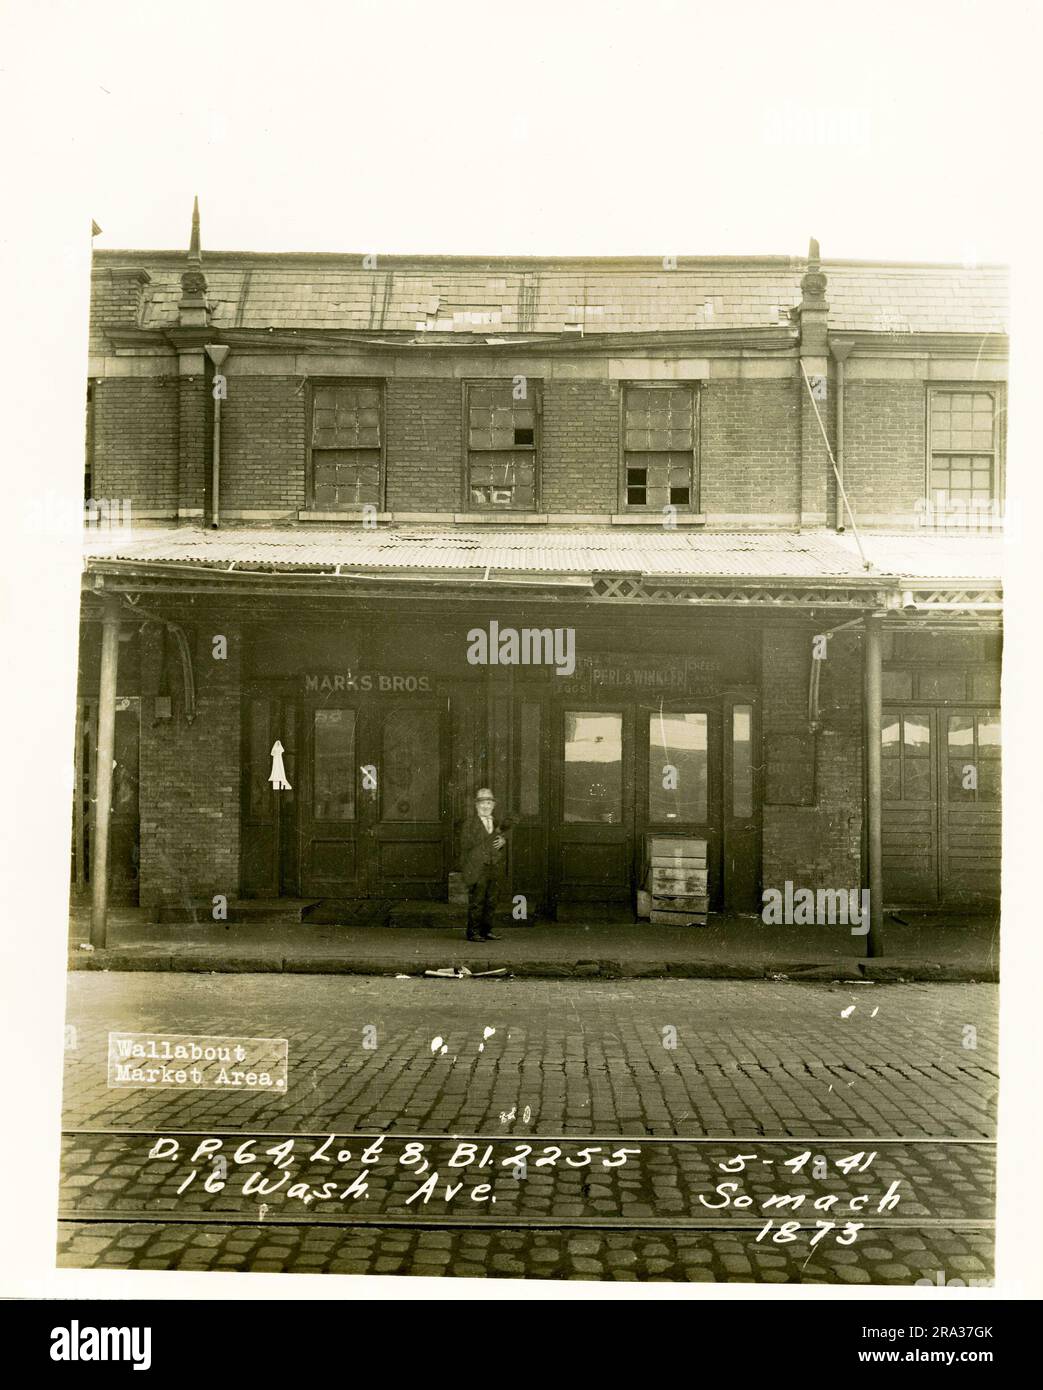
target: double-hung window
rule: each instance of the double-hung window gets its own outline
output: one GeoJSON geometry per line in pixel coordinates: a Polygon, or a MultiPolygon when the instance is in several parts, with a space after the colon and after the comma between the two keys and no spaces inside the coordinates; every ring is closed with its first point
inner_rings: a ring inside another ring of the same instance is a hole
{"type": "Polygon", "coordinates": [[[928,395],[928,500],[933,508],[979,508],[1000,500],[997,391],[990,389],[965,388],[931,389],[928,395]]]}
{"type": "Polygon", "coordinates": [[[698,405],[697,388],[693,383],[633,383],[625,385],[623,401],[623,501],[627,511],[661,512],[669,506],[688,511],[698,510],[698,405]]]}
{"type": "Polygon", "coordinates": [[[309,502],[317,510],[353,510],[368,504],[381,508],[383,501],[383,461],[384,441],[382,384],[374,381],[342,380],[333,382],[317,382],[312,385],[309,418],[309,502]]]}
{"type": "Polygon", "coordinates": [[[489,509],[535,511],[537,506],[540,405],[539,384],[523,376],[510,379],[467,383],[465,404],[467,431],[467,505],[476,511],[489,509]]]}

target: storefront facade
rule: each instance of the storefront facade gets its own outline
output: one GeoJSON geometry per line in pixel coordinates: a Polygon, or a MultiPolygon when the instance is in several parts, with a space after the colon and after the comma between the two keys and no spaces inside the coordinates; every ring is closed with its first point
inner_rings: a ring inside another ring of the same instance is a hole
{"type": "Polygon", "coordinates": [[[970,911],[995,904],[999,891],[1000,546],[992,527],[1003,506],[1006,352],[998,271],[904,267],[808,262],[690,262],[668,272],[630,262],[405,262],[374,272],[348,258],[225,257],[213,269],[214,299],[195,237],[189,256],[110,253],[96,268],[90,455],[93,493],[121,498],[117,526],[88,532],[72,858],[74,887],[121,901],[200,914],[218,899],[336,904],[445,901],[453,891],[460,826],[479,786],[492,786],[509,827],[509,898],[522,922],[586,904],[631,911],[646,877],[650,839],[674,835],[704,846],[710,912],[757,913],[769,888],[873,889],[888,906],[970,911]],[[495,338],[467,311],[445,308],[495,292],[503,300],[495,338]],[[310,309],[318,283],[340,296],[328,313],[310,309]],[[877,322],[888,293],[902,313],[877,322]]]}

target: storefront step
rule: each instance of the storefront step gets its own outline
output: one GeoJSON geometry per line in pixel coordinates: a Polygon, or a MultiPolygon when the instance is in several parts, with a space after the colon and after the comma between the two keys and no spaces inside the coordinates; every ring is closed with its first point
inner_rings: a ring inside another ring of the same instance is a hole
{"type": "Polygon", "coordinates": [[[630,903],[591,901],[587,902],[559,903],[557,909],[556,922],[581,925],[637,925],[639,920],[630,903]]]}
{"type": "MultiPolygon", "coordinates": [[[[387,926],[399,928],[465,928],[467,916],[466,903],[431,901],[408,900],[392,903],[387,918],[387,926]]],[[[532,921],[516,921],[510,911],[502,911],[494,914],[494,925],[499,928],[532,926],[532,921]]]]}
{"type": "Polygon", "coordinates": [[[215,903],[211,899],[161,906],[155,912],[160,924],[197,923],[212,924],[215,920],[232,923],[298,923],[305,920],[308,910],[318,905],[319,900],[279,898],[275,899],[234,899],[229,901],[225,909],[227,915],[215,917],[215,903]]]}

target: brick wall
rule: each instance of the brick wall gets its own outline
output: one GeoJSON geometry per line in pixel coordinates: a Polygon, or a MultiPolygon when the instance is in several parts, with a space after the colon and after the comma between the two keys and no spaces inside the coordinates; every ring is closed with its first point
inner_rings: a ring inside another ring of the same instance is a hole
{"type": "Polygon", "coordinates": [[[458,511],[461,505],[462,435],[462,386],[456,379],[391,379],[387,380],[385,397],[387,472],[386,504],[389,510],[415,511],[458,511]]]}
{"type": "Polygon", "coordinates": [[[300,378],[289,376],[228,376],[228,395],[221,408],[221,508],[293,510],[305,506],[306,439],[306,398],[300,378]]]}
{"type": "Polygon", "coordinates": [[[701,392],[701,508],[711,519],[715,513],[769,513],[794,518],[799,495],[800,417],[795,381],[762,380],[746,382],[723,381],[706,383],[701,392]]]}
{"type": "Polygon", "coordinates": [[[856,517],[877,514],[901,516],[908,525],[917,521],[917,502],[924,497],[926,448],[924,387],[921,381],[854,382],[847,380],[845,391],[844,428],[844,485],[856,517]]]}
{"type": "Polygon", "coordinates": [[[542,506],[545,511],[606,513],[620,510],[618,488],[619,460],[619,383],[607,381],[544,382],[543,395],[542,447],[542,506]]]}
{"type": "MultiPolygon", "coordinates": [[[[124,377],[102,380],[94,386],[94,491],[97,496],[130,496],[139,509],[202,508],[208,487],[210,423],[207,383],[201,373],[176,377],[124,377]]],[[[708,516],[749,513],[794,520],[800,491],[800,408],[793,381],[707,382],[701,392],[701,508],[708,516]]],[[[293,512],[306,502],[306,399],[297,376],[231,377],[222,412],[222,507],[293,512]]],[[[885,513],[914,520],[924,484],[925,432],[922,382],[848,382],[845,399],[845,483],[857,516],[885,513]]],[[[461,382],[448,378],[386,380],[387,506],[392,511],[455,511],[461,508],[463,417],[461,382]]],[[[618,509],[619,384],[608,379],[543,383],[542,506],[547,511],[610,512],[618,509]]],[[[823,462],[830,505],[834,494],[828,462],[823,462]]],[[[823,413],[832,431],[835,401],[823,413]]]]}
{"type": "Polygon", "coordinates": [[[787,879],[797,888],[854,888],[862,885],[862,854],[861,646],[859,637],[844,633],[830,639],[820,678],[820,729],[814,736],[808,732],[807,701],[812,629],[787,628],[763,630],[763,727],[766,791],[763,812],[763,887],[783,889],[787,879]]]}
{"type": "Polygon", "coordinates": [[[180,904],[218,894],[237,896],[239,881],[240,634],[236,626],[216,620],[198,622],[189,630],[196,684],[196,718],[191,725],[185,721],[178,660],[172,653],[168,656],[174,718],[155,725],[147,715],[142,720],[140,764],[141,905],[180,904]],[[227,660],[213,660],[212,636],[219,632],[228,638],[227,660]]]}
{"type": "Polygon", "coordinates": [[[173,376],[165,377],[103,379],[93,386],[94,414],[93,494],[100,499],[130,497],[135,508],[176,510],[178,503],[178,460],[179,410],[178,379],[173,376]]]}
{"type": "Polygon", "coordinates": [[[202,365],[194,374],[183,374],[179,379],[179,492],[178,497],[179,507],[186,511],[202,509],[205,505],[209,489],[208,471],[209,457],[208,439],[207,388],[204,369],[202,365]]]}

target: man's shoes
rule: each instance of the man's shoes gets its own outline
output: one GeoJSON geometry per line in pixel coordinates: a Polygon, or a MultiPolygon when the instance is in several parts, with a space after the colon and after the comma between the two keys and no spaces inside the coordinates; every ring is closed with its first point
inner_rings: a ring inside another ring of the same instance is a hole
{"type": "Polygon", "coordinates": [[[484,935],[480,939],[484,941],[497,940],[502,939],[497,935],[493,933],[489,933],[484,935]]]}
{"type": "Polygon", "coordinates": [[[469,942],[476,942],[482,939],[481,937],[474,935],[470,933],[466,933],[466,940],[469,942]]]}

